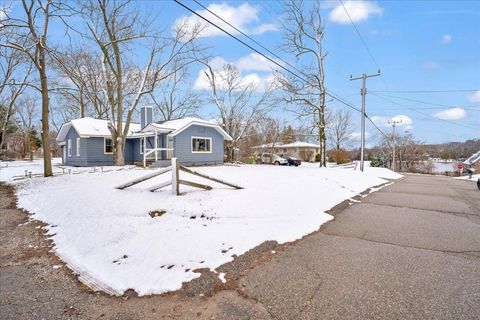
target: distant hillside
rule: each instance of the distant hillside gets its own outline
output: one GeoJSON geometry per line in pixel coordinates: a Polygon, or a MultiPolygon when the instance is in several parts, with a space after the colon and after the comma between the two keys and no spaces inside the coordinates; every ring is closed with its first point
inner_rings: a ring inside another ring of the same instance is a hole
{"type": "Polygon", "coordinates": [[[477,151],[480,151],[480,139],[474,139],[470,140],[466,140],[465,142],[451,142],[440,144],[429,144],[425,145],[427,153],[431,157],[438,158],[451,159],[458,159],[467,158],[477,151]]]}

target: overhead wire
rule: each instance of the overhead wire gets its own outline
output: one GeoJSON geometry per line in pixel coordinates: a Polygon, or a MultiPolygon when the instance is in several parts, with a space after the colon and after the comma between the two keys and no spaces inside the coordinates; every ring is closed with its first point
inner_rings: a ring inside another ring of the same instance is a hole
{"type": "MultiPolygon", "coordinates": [[[[251,50],[259,54],[266,59],[285,71],[308,84],[312,85],[309,80],[290,70],[276,61],[244,41],[197,12],[178,0],[173,0],[178,4],[195,15],[213,26],[234,39],[251,50]]],[[[192,0],[196,3],[205,10],[206,10],[244,36],[265,50],[284,63],[303,75],[309,77],[302,72],[261,44],[227,21],[216,14],[196,0],[192,0]]],[[[332,98],[340,102],[346,106],[358,112],[363,113],[360,109],[354,106],[350,103],[346,101],[333,91],[325,88],[326,94],[332,98]]],[[[386,134],[381,130],[377,126],[365,112],[366,117],[382,135],[386,136],[386,134]]]]}

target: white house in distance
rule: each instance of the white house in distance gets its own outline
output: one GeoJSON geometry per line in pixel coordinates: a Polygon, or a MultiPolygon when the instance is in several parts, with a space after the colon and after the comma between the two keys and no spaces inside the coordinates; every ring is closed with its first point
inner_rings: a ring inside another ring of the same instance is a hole
{"type": "Polygon", "coordinates": [[[293,142],[285,144],[281,143],[271,143],[255,146],[253,147],[258,153],[263,152],[271,152],[276,153],[283,156],[291,156],[307,162],[315,162],[315,155],[319,153],[319,145],[306,142],[298,141],[293,142]]]}

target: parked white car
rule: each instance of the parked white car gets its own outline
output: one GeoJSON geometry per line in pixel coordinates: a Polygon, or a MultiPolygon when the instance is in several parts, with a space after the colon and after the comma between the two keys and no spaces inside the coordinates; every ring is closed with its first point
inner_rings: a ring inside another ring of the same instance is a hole
{"type": "Polygon", "coordinates": [[[257,156],[256,163],[259,164],[264,164],[283,165],[287,165],[288,161],[280,156],[276,154],[272,153],[263,153],[258,155],[257,156]]]}

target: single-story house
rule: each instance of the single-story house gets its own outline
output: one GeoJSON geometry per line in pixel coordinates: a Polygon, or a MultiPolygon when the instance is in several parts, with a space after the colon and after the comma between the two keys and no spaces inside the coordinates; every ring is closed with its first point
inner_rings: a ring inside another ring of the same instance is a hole
{"type": "Polygon", "coordinates": [[[320,145],[299,141],[294,142],[285,144],[281,143],[270,143],[256,146],[252,147],[258,152],[273,152],[278,154],[282,156],[291,156],[299,159],[305,161],[311,162],[315,161],[315,155],[319,153],[320,145]]]}
{"type": "MultiPolygon", "coordinates": [[[[224,160],[224,141],[233,140],[218,124],[192,117],[160,122],[153,122],[153,108],[146,106],[141,108],[141,124],[131,123],[124,150],[125,164],[143,163],[155,166],[168,166],[172,157],[177,157],[180,163],[186,165],[209,165],[222,164],[224,160]]],[[[85,117],[72,120],[62,125],[56,139],[62,149],[62,164],[77,166],[96,166],[113,165],[113,150],[112,137],[108,127],[109,121],[85,117]]]]}

